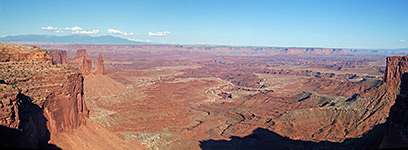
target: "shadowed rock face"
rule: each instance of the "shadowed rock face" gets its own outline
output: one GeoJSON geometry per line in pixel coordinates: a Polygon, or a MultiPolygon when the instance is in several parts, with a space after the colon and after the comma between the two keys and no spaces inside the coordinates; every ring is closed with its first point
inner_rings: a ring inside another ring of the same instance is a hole
{"type": "Polygon", "coordinates": [[[9,103],[2,103],[2,109],[0,109],[2,115],[0,117],[0,146],[8,147],[29,148],[37,149],[38,148],[49,148],[53,149],[57,148],[47,143],[50,139],[50,133],[46,125],[47,120],[43,114],[43,109],[37,105],[32,103],[30,97],[20,93],[5,94],[5,98],[8,99],[9,103]]]}
{"type": "Polygon", "coordinates": [[[385,130],[385,135],[381,144],[381,148],[389,148],[408,147],[408,96],[407,98],[408,90],[408,73],[405,73],[402,75],[400,89],[400,94],[398,95],[394,105],[393,106],[390,111],[390,115],[387,119],[385,130]]]}
{"type": "Polygon", "coordinates": [[[387,66],[386,71],[384,75],[384,83],[392,84],[400,87],[396,90],[398,94],[396,98],[395,103],[390,110],[390,113],[386,123],[385,131],[385,135],[381,144],[381,148],[389,148],[408,147],[408,86],[408,56],[393,56],[391,57],[387,57],[387,66]]]}

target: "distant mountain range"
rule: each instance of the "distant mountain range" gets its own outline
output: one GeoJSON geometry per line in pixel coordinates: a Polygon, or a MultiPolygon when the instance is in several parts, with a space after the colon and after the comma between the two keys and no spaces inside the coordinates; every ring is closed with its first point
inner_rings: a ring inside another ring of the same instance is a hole
{"type": "Polygon", "coordinates": [[[153,43],[134,41],[123,38],[108,35],[102,36],[76,35],[57,36],[51,35],[17,35],[15,36],[8,36],[2,37],[0,38],[0,42],[5,43],[31,44],[93,44],[114,45],[150,45],[153,43]]]}

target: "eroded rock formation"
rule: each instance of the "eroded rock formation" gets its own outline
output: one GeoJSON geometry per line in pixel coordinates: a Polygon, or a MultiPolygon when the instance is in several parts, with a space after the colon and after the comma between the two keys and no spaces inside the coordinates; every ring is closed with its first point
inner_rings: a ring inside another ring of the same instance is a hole
{"type": "Polygon", "coordinates": [[[384,80],[383,78],[384,83],[386,83],[394,85],[398,84],[398,83],[401,79],[402,75],[407,72],[408,72],[408,56],[390,56],[392,57],[387,57],[387,64],[386,69],[384,75],[384,80]]]}
{"type": "Polygon", "coordinates": [[[86,49],[78,49],[76,52],[76,54],[73,60],[73,62],[75,62],[79,63],[83,58],[84,56],[86,59],[90,59],[89,55],[87,54],[86,49]]]}
{"type": "Polygon", "coordinates": [[[57,92],[53,93],[47,97],[47,100],[44,106],[45,108],[45,113],[48,119],[48,127],[51,133],[55,134],[74,129],[78,127],[82,124],[85,124],[85,118],[88,117],[88,110],[85,103],[83,96],[83,78],[81,74],[77,73],[76,74],[72,74],[67,77],[66,81],[61,88],[57,92]]]}
{"type": "Polygon", "coordinates": [[[104,74],[105,69],[104,66],[104,61],[102,57],[102,54],[99,54],[98,60],[98,64],[96,65],[98,65],[96,69],[95,74],[104,74]]]}
{"type": "Polygon", "coordinates": [[[93,66],[92,60],[89,56],[86,51],[86,49],[79,49],[78,51],[77,49],[76,55],[72,61],[73,63],[77,63],[81,73],[84,75],[95,74],[104,74],[105,68],[103,62],[104,64],[104,61],[102,57],[102,54],[99,54],[97,67],[96,68],[95,70],[92,70],[93,66]]]}
{"type": "Polygon", "coordinates": [[[47,50],[47,55],[51,56],[52,60],[52,64],[55,65],[59,64],[62,65],[66,65],[68,62],[67,57],[67,53],[66,51],[56,50],[47,50]]]}
{"type": "Polygon", "coordinates": [[[83,56],[81,62],[78,66],[78,67],[80,71],[83,75],[87,75],[91,73],[92,69],[92,60],[87,58],[86,56],[83,56]]]}

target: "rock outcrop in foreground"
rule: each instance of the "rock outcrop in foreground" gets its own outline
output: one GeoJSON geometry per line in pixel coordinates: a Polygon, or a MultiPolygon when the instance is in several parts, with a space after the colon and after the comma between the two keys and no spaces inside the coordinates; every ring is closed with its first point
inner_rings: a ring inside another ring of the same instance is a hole
{"type": "Polygon", "coordinates": [[[75,74],[71,74],[67,76],[65,81],[60,89],[55,92],[50,94],[47,98],[47,100],[44,105],[45,113],[48,120],[48,127],[51,133],[55,134],[60,133],[65,131],[69,131],[77,128],[83,124],[85,124],[85,118],[87,118],[89,114],[83,96],[83,78],[81,74],[77,73],[75,74]]]}
{"type": "MultiPolygon", "coordinates": [[[[0,44],[1,52],[8,55],[0,55],[0,148],[8,149],[13,148],[48,149],[137,149],[143,149],[143,146],[133,141],[126,141],[115,134],[97,124],[89,119],[89,112],[84,97],[84,76],[79,69],[67,64],[66,59],[66,52],[62,51],[44,51],[39,48],[28,47],[8,44],[0,44]],[[38,53],[40,57],[35,57],[38,53]]],[[[86,65],[90,66],[87,73],[91,73],[92,66],[92,62],[84,50],[81,57],[85,60],[86,65]]],[[[101,64],[98,71],[94,72],[103,73],[103,64],[101,64]]],[[[102,56],[99,62],[103,63],[102,56]]],[[[96,76],[103,76],[101,73],[96,76]]]]}
{"type": "Polygon", "coordinates": [[[3,55],[0,64],[0,96],[1,114],[0,118],[1,132],[1,138],[0,145],[8,147],[31,148],[54,148],[48,142],[50,139],[51,135],[75,129],[85,124],[85,120],[88,116],[88,111],[83,96],[83,76],[79,73],[77,69],[69,66],[58,66],[50,64],[65,64],[66,52],[51,52],[43,51],[38,48],[33,49],[29,47],[5,44],[0,44],[3,55]],[[6,138],[10,136],[14,138],[6,138]]]}

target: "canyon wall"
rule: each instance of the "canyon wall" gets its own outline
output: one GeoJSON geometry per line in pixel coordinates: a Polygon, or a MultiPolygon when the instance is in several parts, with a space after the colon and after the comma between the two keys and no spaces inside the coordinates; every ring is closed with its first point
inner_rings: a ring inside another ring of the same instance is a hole
{"type": "Polygon", "coordinates": [[[67,53],[66,51],[58,50],[48,50],[46,51],[47,55],[48,55],[53,59],[51,60],[53,65],[58,65],[56,64],[65,65],[68,63],[67,57],[67,53]]]}
{"type": "Polygon", "coordinates": [[[48,127],[51,133],[55,134],[74,129],[85,123],[85,118],[87,118],[89,113],[84,100],[83,95],[83,78],[81,74],[78,73],[67,76],[66,82],[63,84],[62,88],[48,96],[45,104],[44,105],[45,113],[48,120],[48,127]]]}
{"type": "Polygon", "coordinates": [[[390,110],[389,116],[385,125],[385,134],[381,144],[381,148],[391,148],[408,147],[408,112],[407,114],[408,106],[408,56],[395,56],[387,58],[387,69],[384,75],[384,83],[393,84],[399,87],[397,90],[399,93],[396,98],[395,103],[390,110]]]}

